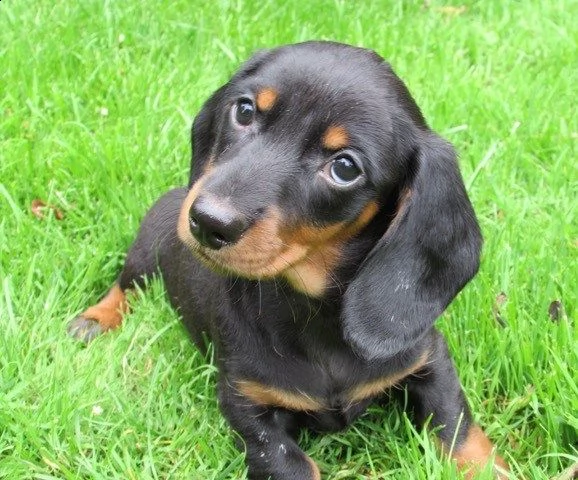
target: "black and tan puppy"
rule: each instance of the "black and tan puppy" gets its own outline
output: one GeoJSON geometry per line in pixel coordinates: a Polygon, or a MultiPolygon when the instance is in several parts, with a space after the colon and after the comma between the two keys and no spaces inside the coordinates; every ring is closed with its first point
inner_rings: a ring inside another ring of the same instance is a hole
{"type": "MultiPolygon", "coordinates": [[[[457,166],[453,148],[430,130],[408,91],[386,62],[373,52],[336,43],[312,42],[259,52],[207,101],[192,126],[193,156],[188,187],[171,190],[147,214],[115,286],[102,301],[75,319],[69,327],[71,334],[85,340],[119,325],[126,306],[125,294],[149,276],[160,272],[171,300],[198,346],[203,349],[203,331],[214,342],[219,370],[218,395],[223,413],[245,442],[250,479],[320,479],[320,473],[314,462],[300,449],[294,438],[301,427],[332,431],[346,427],[393,384],[405,387],[419,423],[431,416],[431,425],[438,428],[441,445],[469,475],[493,459],[493,446],[472,419],[445,342],[433,326],[436,319],[477,270],[482,237],[457,166]]],[[[504,461],[496,456],[496,464],[507,471],[504,461]]]]}

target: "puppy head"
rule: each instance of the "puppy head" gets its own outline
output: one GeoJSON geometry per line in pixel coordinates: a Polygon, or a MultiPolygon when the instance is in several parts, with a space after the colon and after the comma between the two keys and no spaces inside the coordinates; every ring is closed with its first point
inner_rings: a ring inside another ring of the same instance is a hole
{"type": "Polygon", "coordinates": [[[330,43],[307,43],[259,53],[245,64],[233,78],[210,98],[194,122],[193,133],[194,150],[189,193],[182,209],[179,225],[179,237],[211,267],[248,278],[284,277],[308,293],[320,294],[325,287],[327,276],[339,261],[341,245],[365,227],[379,210],[382,193],[398,183],[403,172],[403,154],[395,132],[394,117],[404,116],[409,124],[411,111],[398,104],[400,84],[384,63],[369,51],[330,43]]]}
{"type": "Polygon", "coordinates": [[[380,237],[360,266],[344,294],[343,325],[345,336],[359,353],[369,358],[394,354],[423,333],[476,270],[480,243],[479,231],[450,147],[431,132],[403,83],[379,56],[367,50],[328,42],[312,42],[259,52],[207,101],[193,124],[193,158],[188,195],[183,205],[179,221],[179,236],[192,251],[213,269],[252,279],[285,278],[297,289],[314,296],[323,295],[335,270],[345,262],[344,248],[369,228],[382,230],[380,237]],[[382,212],[397,212],[394,219],[382,212]]]}

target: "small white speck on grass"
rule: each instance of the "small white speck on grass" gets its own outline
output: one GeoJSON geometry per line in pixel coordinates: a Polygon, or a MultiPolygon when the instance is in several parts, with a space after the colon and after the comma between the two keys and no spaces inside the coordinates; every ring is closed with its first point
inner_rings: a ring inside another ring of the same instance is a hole
{"type": "Polygon", "coordinates": [[[515,133],[521,125],[521,122],[519,121],[515,121],[513,124],[511,129],[510,132],[511,135],[515,134],[515,133]]]}
{"type": "Polygon", "coordinates": [[[101,107],[99,110],[99,114],[104,117],[107,117],[109,114],[109,110],[105,107],[101,107]]]}
{"type": "Polygon", "coordinates": [[[102,415],[103,411],[103,408],[99,405],[94,405],[91,412],[93,416],[98,416],[102,415]]]}
{"type": "Polygon", "coordinates": [[[118,37],[118,41],[119,45],[123,43],[124,43],[124,42],[126,38],[126,36],[122,33],[120,33],[118,37]]]}

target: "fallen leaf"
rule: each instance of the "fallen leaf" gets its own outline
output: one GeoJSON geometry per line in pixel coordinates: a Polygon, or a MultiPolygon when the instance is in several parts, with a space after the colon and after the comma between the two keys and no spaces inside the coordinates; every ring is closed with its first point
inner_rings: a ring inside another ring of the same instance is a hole
{"type": "Polygon", "coordinates": [[[34,199],[31,203],[31,211],[33,215],[40,219],[44,219],[46,216],[46,211],[53,211],[54,216],[57,220],[61,220],[65,217],[61,210],[56,207],[52,205],[48,205],[40,199],[34,199]]]}

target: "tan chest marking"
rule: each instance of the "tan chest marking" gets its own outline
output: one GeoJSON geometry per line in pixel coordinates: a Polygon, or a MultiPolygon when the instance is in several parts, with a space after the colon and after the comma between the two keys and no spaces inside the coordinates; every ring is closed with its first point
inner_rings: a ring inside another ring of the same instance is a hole
{"type": "Polygon", "coordinates": [[[409,367],[400,371],[357,386],[350,390],[347,395],[347,399],[352,403],[356,403],[365,399],[377,396],[400,382],[405,378],[418,371],[428,362],[429,352],[425,351],[416,362],[409,367]]]}
{"type": "Polygon", "coordinates": [[[257,404],[262,405],[280,407],[296,411],[318,411],[325,408],[323,402],[304,393],[296,392],[292,392],[274,387],[265,385],[255,381],[242,380],[235,383],[240,393],[247,397],[257,404]]]}
{"type": "MultiPolygon", "coordinates": [[[[326,401],[298,391],[291,391],[249,380],[237,380],[236,385],[239,392],[257,404],[285,408],[296,411],[321,411],[329,408],[326,401]]],[[[346,400],[351,404],[379,395],[386,389],[391,387],[421,368],[427,363],[429,352],[424,352],[416,362],[408,368],[393,374],[352,388],[345,396],[346,400]]]]}

